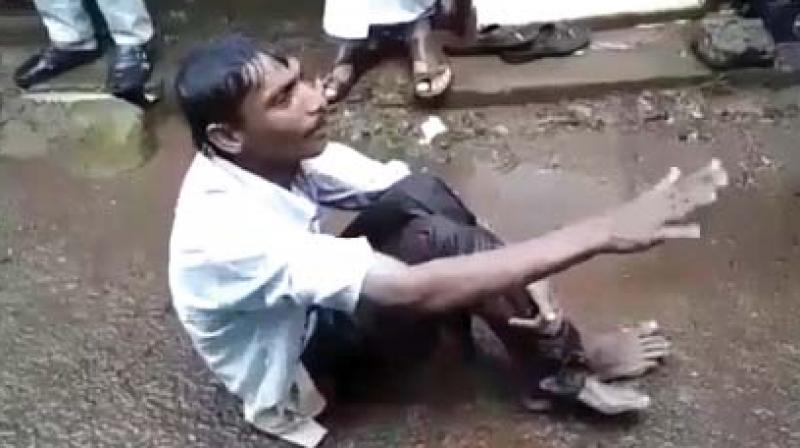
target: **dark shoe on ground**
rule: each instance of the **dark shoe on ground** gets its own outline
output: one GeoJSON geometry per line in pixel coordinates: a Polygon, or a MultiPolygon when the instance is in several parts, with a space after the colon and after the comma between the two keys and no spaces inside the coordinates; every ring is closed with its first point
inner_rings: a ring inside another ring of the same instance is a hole
{"type": "Polygon", "coordinates": [[[504,26],[494,24],[481,28],[471,41],[464,41],[454,44],[444,46],[444,51],[450,55],[478,55],[499,54],[504,51],[525,49],[530,46],[539,33],[540,25],[504,26]]]}
{"type": "Polygon", "coordinates": [[[139,46],[117,46],[109,70],[107,83],[109,91],[114,95],[127,100],[132,100],[142,97],[144,94],[146,84],[152,74],[153,66],[146,48],[143,44],[139,46]]]}
{"type": "Polygon", "coordinates": [[[26,89],[35,84],[44,82],[53,78],[77,66],[88,63],[98,58],[102,53],[99,49],[91,50],[63,50],[50,46],[26,60],[14,73],[14,81],[21,88],[26,89]]]}

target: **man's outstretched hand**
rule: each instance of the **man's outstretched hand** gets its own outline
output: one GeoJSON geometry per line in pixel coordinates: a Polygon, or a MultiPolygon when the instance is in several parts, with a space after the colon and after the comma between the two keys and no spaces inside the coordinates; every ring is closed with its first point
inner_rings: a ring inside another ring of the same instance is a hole
{"type": "Polygon", "coordinates": [[[688,238],[700,238],[700,228],[698,224],[684,224],[680,223],[693,211],[716,201],[718,190],[728,185],[728,176],[718,159],[713,159],[708,165],[689,175],[681,177],[680,169],[673,167],[665,178],[654,187],[633,200],[604,214],[599,221],[608,239],[602,249],[606,252],[633,252],[646,249],[667,239],[688,238]]]}

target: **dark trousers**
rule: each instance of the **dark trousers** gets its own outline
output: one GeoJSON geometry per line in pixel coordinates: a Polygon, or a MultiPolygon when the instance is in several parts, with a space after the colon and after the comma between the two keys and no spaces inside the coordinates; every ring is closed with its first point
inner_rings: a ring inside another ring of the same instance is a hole
{"type": "MultiPolygon", "coordinates": [[[[501,240],[487,230],[479,226],[475,217],[452,191],[438,178],[425,175],[412,175],[394,185],[371,207],[361,212],[342,234],[343,237],[365,236],[376,250],[410,264],[418,264],[438,258],[489,250],[502,245],[501,240]]],[[[470,309],[433,317],[424,317],[398,309],[366,308],[369,304],[361,303],[357,319],[337,311],[322,309],[317,310],[317,327],[303,355],[303,361],[313,376],[342,376],[355,369],[365,367],[386,367],[390,370],[412,366],[425,359],[432,352],[442,331],[453,331],[461,337],[467,354],[473,351],[470,333],[470,309]]],[[[528,299],[529,306],[536,307],[528,299]]]]}

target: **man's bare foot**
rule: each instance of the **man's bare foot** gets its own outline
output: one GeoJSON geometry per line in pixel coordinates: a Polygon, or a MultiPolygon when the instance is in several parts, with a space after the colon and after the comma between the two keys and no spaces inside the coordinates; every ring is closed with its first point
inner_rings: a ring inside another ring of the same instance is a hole
{"type": "Polygon", "coordinates": [[[592,371],[602,381],[641,376],[658,366],[660,360],[669,355],[670,351],[670,343],[662,333],[656,321],[645,321],[634,327],[612,332],[595,335],[585,335],[582,339],[587,364],[592,371]]]}
{"type": "MultiPolygon", "coordinates": [[[[630,387],[602,383],[596,376],[588,376],[584,386],[576,399],[590,408],[605,415],[615,415],[627,412],[641,411],[649,407],[651,401],[650,397],[630,387]]],[[[541,386],[546,389],[546,383],[541,386]]]]}

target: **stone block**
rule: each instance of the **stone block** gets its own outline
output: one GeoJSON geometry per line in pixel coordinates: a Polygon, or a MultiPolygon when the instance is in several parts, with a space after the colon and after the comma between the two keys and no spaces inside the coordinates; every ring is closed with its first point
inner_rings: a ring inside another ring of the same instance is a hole
{"type": "Polygon", "coordinates": [[[144,113],[142,109],[106,94],[58,93],[54,92],[19,96],[7,99],[0,112],[0,156],[21,159],[47,157],[68,167],[79,175],[91,177],[108,177],[140,166],[150,157],[152,150],[145,135],[144,113]]]}

